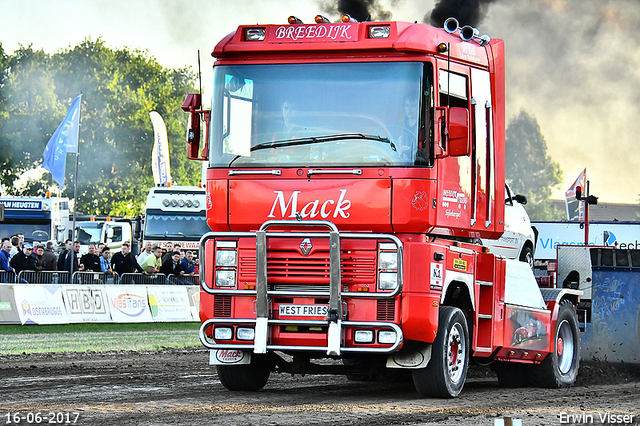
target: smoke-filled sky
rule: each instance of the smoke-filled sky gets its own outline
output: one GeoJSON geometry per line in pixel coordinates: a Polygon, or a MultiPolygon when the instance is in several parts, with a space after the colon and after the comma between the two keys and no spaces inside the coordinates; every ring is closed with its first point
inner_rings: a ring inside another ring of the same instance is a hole
{"type": "Polygon", "coordinates": [[[636,0],[258,0],[211,0],[204,2],[180,0],[0,0],[0,41],[7,53],[13,53],[20,44],[53,53],[74,46],[86,37],[101,38],[112,47],[128,47],[146,50],[164,66],[175,68],[187,66],[197,68],[197,51],[201,50],[204,83],[206,87],[212,61],[209,54],[217,42],[241,24],[266,23],[286,23],[287,16],[294,15],[309,23],[317,13],[323,13],[335,21],[344,7],[361,6],[353,12],[370,14],[372,18],[437,23],[449,14],[450,6],[470,22],[461,21],[461,25],[474,23],[483,35],[505,39],[507,76],[507,121],[523,108],[537,119],[548,144],[548,152],[564,171],[564,184],[554,195],[558,198],[586,166],[592,194],[607,202],[636,203],[640,197],[640,3],[636,0]]]}

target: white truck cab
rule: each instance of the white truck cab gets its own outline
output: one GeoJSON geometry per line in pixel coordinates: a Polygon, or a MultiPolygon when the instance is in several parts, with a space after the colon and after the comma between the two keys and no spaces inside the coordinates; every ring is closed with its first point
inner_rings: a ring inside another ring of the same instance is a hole
{"type": "Polygon", "coordinates": [[[482,244],[490,248],[490,251],[498,255],[511,259],[518,259],[529,264],[533,268],[534,255],[535,251],[535,243],[537,240],[537,232],[531,225],[530,219],[526,211],[523,206],[528,202],[524,195],[514,194],[511,190],[508,185],[505,185],[505,223],[503,236],[496,240],[483,239],[482,244]]]}

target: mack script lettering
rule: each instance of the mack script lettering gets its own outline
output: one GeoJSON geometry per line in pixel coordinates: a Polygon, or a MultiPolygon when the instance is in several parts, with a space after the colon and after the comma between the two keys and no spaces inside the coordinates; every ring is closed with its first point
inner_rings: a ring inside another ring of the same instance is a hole
{"type": "Polygon", "coordinates": [[[350,217],[349,210],[351,206],[351,201],[345,198],[347,190],[342,188],[337,201],[330,199],[322,201],[318,199],[307,203],[303,206],[301,210],[298,210],[298,195],[303,191],[293,191],[287,202],[283,191],[273,191],[276,195],[275,199],[268,217],[276,217],[274,214],[279,207],[279,217],[286,218],[284,217],[295,218],[298,212],[302,218],[315,218],[319,216],[324,219],[331,217],[336,218],[340,216],[345,219],[350,217]]]}

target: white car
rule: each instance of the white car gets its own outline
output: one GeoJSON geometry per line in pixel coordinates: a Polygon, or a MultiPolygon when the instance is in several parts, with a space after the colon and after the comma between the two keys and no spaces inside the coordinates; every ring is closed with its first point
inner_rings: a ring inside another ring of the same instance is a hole
{"type": "Polygon", "coordinates": [[[509,185],[505,185],[505,221],[504,232],[502,236],[496,240],[483,239],[482,244],[490,248],[490,251],[498,255],[511,259],[518,259],[529,264],[533,268],[535,245],[537,238],[537,232],[532,226],[528,215],[523,206],[527,203],[526,197],[520,194],[514,195],[508,186],[509,185]]]}

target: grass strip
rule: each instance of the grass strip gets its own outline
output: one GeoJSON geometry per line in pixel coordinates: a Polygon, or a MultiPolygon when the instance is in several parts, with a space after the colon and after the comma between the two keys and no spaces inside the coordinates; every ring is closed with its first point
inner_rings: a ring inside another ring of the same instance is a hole
{"type": "Polygon", "coordinates": [[[172,348],[201,347],[198,335],[199,323],[190,322],[182,323],[169,323],[155,322],[153,323],[132,323],[120,324],[116,323],[100,324],[92,323],[57,325],[0,325],[0,355],[5,355],[29,353],[70,352],[84,352],[88,351],[103,352],[126,350],[139,351],[172,348]]]}

